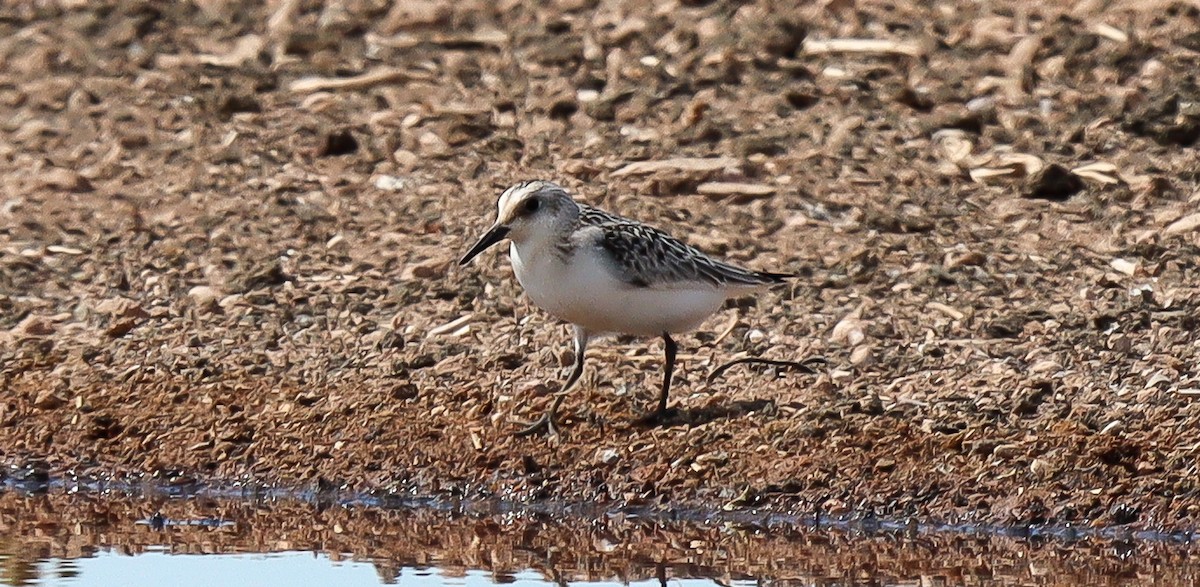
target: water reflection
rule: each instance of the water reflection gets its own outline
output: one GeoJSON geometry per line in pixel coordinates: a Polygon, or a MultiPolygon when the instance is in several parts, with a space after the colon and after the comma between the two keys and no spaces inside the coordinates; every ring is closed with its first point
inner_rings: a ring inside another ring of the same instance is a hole
{"type": "MultiPolygon", "coordinates": [[[[404,568],[395,576],[380,574],[381,569],[366,562],[331,560],[329,556],[310,553],[182,555],[151,553],[129,556],[100,551],[95,557],[74,561],[57,559],[41,561],[20,585],[44,587],[83,587],[91,585],[120,585],[124,587],[159,586],[167,584],[177,587],[220,585],[224,587],[285,585],[291,587],[310,585],[337,585],[344,587],[390,585],[404,585],[422,587],[488,587],[500,584],[522,587],[552,587],[540,573],[531,571],[499,576],[480,571],[448,573],[436,568],[404,568]]],[[[669,581],[670,587],[731,587],[713,579],[674,579],[669,581]]],[[[630,583],[635,587],[662,587],[658,579],[630,583]]],[[[615,581],[576,584],[616,587],[615,581]]],[[[735,587],[752,587],[755,582],[733,582],[735,587]]]]}
{"type": "Polygon", "coordinates": [[[948,535],[905,536],[898,534],[856,535],[851,533],[642,520],[619,516],[601,520],[503,515],[459,515],[433,510],[391,510],[363,507],[320,507],[298,500],[262,501],[50,494],[34,495],[0,492],[0,575],[6,585],[74,585],[137,584],[136,577],[149,577],[140,584],[228,584],[402,584],[423,586],[517,584],[530,585],[635,584],[651,586],[734,585],[898,585],[947,586],[1034,585],[1195,585],[1200,578],[1192,546],[1161,543],[1117,543],[1098,541],[1032,543],[1009,538],[970,538],[948,535]],[[157,514],[180,524],[140,524],[157,514]]]}

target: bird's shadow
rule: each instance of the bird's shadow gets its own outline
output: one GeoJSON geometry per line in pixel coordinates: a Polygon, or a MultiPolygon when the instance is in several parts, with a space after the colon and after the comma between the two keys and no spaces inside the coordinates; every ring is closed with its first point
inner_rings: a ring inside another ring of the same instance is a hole
{"type": "Polygon", "coordinates": [[[776,412],[776,404],[774,400],[762,399],[752,399],[748,400],[737,400],[699,408],[670,408],[664,416],[653,421],[639,420],[633,422],[632,427],[645,429],[657,427],[668,427],[682,425],[693,427],[698,426],[719,420],[729,420],[746,416],[755,412],[772,413],[776,412]]]}

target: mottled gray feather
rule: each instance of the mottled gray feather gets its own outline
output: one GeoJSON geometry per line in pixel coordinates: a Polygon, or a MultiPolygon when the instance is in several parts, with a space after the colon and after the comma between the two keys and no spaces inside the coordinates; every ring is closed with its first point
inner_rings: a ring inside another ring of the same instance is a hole
{"type": "Polygon", "coordinates": [[[750,270],[712,259],[700,251],[657,229],[586,205],[580,205],[579,222],[581,226],[594,226],[600,229],[596,243],[615,264],[618,276],[633,287],[662,287],[682,283],[707,283],[715,287],[768,285],[782,282],[791,275],[750,270]]]}

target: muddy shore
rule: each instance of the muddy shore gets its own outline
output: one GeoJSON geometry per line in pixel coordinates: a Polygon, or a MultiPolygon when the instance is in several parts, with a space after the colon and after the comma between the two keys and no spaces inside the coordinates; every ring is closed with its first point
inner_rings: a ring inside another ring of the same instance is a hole
{"type": "Polygon", "coordinates": [[[47,2],[0,6],[0,454],[10,475],[263,483],[420,495],[741,508],[1024,524],[1043,523],[1185,530],[1200,528],[1200,382],[1197,377],[1200,90],[1200,9],[1188,2],[894,2],[740,3],[559,0],[536,9],[512,2],[280,2],[254,7],[216,2],[47,2]],[[661,368],[661,342],[618,337],[594,344],[581,387],[566,401],[563,439],[511,438],[517,423],[540,415],[570,363],[569,331],[524,300],[501,250],[460,269],[453,261],[491,219],[499,189],[532,176],[556,179],[583,200],[662,227],[705,250],[755,268],[801,272],[796,283],[728,306],[695,334],[683,337],[673,400],[681,420],[649,431],[629,423],[652,403],[661,368]],[[707,383],[712,368],[739,355],[794,360],[820,355],[830,363],[816,374],[746,366],[707,383]]]}

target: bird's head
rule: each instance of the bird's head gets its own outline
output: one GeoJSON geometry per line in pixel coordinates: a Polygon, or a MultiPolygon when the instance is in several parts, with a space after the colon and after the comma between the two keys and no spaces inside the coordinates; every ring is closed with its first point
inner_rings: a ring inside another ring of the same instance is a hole
{"type": "Polygon", "coordinates": [[[519,244],[541,236],[556,236],[561,226],[572,221],[579,212],[578,206],[565,189],[552,182],[539,180],[518,183],[505,190],[500,196],[497,203],[497,220],[460,259],[460,265],[464,265],[486,249],[506,238],[519,244]]]}

